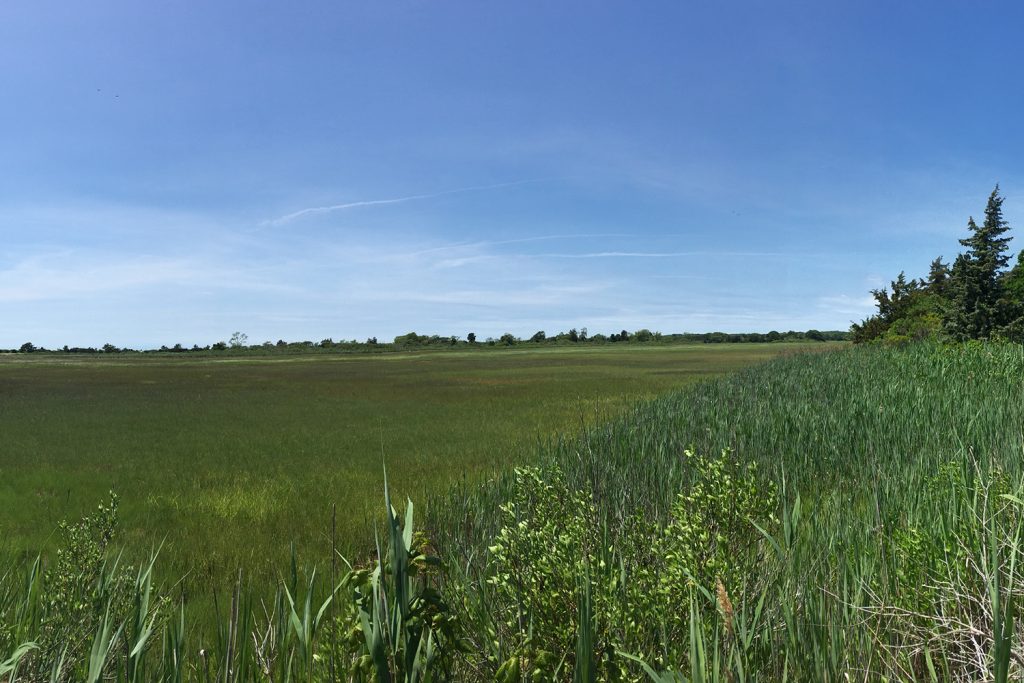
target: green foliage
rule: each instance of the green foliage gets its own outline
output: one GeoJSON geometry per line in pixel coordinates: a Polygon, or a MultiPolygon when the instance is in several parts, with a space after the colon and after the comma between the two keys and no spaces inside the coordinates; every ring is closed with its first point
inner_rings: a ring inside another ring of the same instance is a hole
{"type": "Polygon", "coordinates": [[[1013,268],[1005,273],[1003,280],[1006,297],[1007,316],[1008,322],[1000,331],[1001,336],[1018,343],[1024,343],[1024,249],[1018,255],[1017,261],[1013,268]]]}
{"type": "Polygon", "coordinates": [[[413,504],[408,500],[404,524],[399,521],[387,495],[388,549],[373,568],[350,571],[341,582],[340,588],[351,592],[352,598],[340,620],[340,632],[345,634],[349,653],[343,671],[352,681],[402,681],[406,683],[428,683],[435,680],[447,680],[452,668],[453,659],[460,647],[457,634],[457,622],[436,587],[441,560],[429,553],[427,540],[413,530],[413,504]]]}
{"type": "Polygon", "coordinates": [[[75,523],[60,522],[59,528],[63,543],[57,551],[55,565],[44,574],[45,602],[38,642],[40,651],[33,657],[40,671],[48,670],[62,658],[79,662],[93,646],[95,635],[116,620],[124,619],[130,610],[133,585],[132,569],[108,561],[109,546],[115,535],[117,524],[118,497],[111,492],[109,504],[99,505],[93,515],[87,516],[75,523]]]}
{"type": "Polygon", "coordinates": [[[945,321],[946,330],[953,339],[959,340],[987,338],[1011,321],[1002,273],[1009,260],[1007,253],[1010,237],[1004,236],[1009,227],[1002,214],[1003,199],[997,185],[989,197],[985,212],[985,221],[979,227],[971,217],[967,225],[971,234],[959,242],[967,249],[954,264],[950,285],[950,303],[945,321]]]}
{"type": "Polygon", "coordinates": [[[11,656],[0,668],[9,677],[4,680],[98,681],[115,673],[125,682],[146,681],[147,659],[152,648],[151,634],[164,625],[159,615],[167,603],[155,594],[151,581],[154,558],[147,566],[136,572],[109,557],[109,546],[116,532],[118,499],[111,493],[110,504],[99,506],[95,513],[75,523],[60,523],[59,528],[62,542],[51,568],[44,568],[41,557],[31,563],[17,592],[10,592],[13,573],[4,578],[6,594],[0,601],[0,616],[3,626],[0,644],[11,656]]]}
{"type": "Polygon", "coordinates": [[[1018,257],[1018,265],[1008,271],[1009,226],[1002,214],[1003,198],[997,185],[988,199],[983,225],[979,226],[971,217],[968,222],[969,236],[959,241],[967,250],[957,256],[951,268],[939,257],[932,261],[927,281],[907,280],[903,272],[891,284],[892,294],[886,288],[872,290],[879,311],[860,323],[850,326],[854,342],[881,341],[897,345],[925,338],[946,337],[956,341],[1001,337],[1024,342],[1024,251],[1018,257]]]}
{"type": "Polygon", "coordinates": [[[1018,255],[1017,261],[1013,268],[1006,273],[1004,284],[1006,290],[1010,298],[1018,304],[1024,303],[1024,249],[1018,255]]]}
{"type": "Polygon", "coordinates": [[[762,539],[756,528],[771,529],[778,523],[775,514],[778,507],[776,487],[772,482],[759,480],[756,463],[742,464],[727,450],[717,458],[702,457],[688,449],[684,454],[694,472],[692,484],[680,494],[672,507],[658,552],[666,561],[663,578],[666,590],[661,593],[669,604],[679,605],[684,595],[670,593],[680,586],[690,586],[692,582],[708,590],[713,590],[722,583],[729,591],[738,592],[753,576],[755,568],[762,559],[757,549],[762,539]]]}
{"type": "MultiPolygon", "coordinates": [[[[858,324],[852,325],[853,341],[857,343],[877,341],[895,345],[936,337],[941,329],[941,317],[945,304],[940,292],[944,288],[933,283],[934,279],[926,283],[914,279],[907,281],[905,274],[901,272],[895,281],[891,282],[891,293],[885,288],[872,290],[879,313],[858,324]]],[[[933,263],[932,279],[942,277],[934,272],[937,266],[933,263]]]]}
{"type": "MultiPolygon", "coordinates": [[[[572,676],[572,665],[578,655],[572,649],[580,623],[566,608],[579,602],[581,563],[598,554],[599,535],[595,525],[595,511],[589,495],[582,491],[570,491],[557,470],[546,472],[536,468],[516,469],[510,500],[500,506],[503,525],[489,549],[493,571],[486,581],[490,618],[494,623],[489,664],[498,664],[497,679],[541,681],[567,679],[572,676]]],[[[588,576],[586,590],[593,592],[593,601],[602,605],[608,598],[601,585],[592,586],[588,576]]]]}
{"type": "Polygon", "coordinates": [[[774,529],[777,501],[772,484],[759,480],[755,465],[742,465],[727,452],[716,458],[703,458],[687,450],[683,456],[694,483],[677,497],[665,526],[637,514],[615,533],[602,518],[589,491],[570,487],[559,469],[520,468],[516,471],[508,502],[501,506],[503,524],[489,549],[491,570],[486,580],[486,602],[491,634],[490,655],[476,666],[497,665],[498,680],[570,680],[581,671],[592,672],[600,680],[627,680],[631,676],[628,661],[616,653],[624,651],[648,653],[660,660],[685,661],[684,635],[692,628],[688,615],[677,608],[688,601],[694,590],[719,591],[726,603],[753,588],[752,574],[767,546],[757,527],[774,529]],[[570,604],[580,604],[575,620],[565,607],[570,604]]]}

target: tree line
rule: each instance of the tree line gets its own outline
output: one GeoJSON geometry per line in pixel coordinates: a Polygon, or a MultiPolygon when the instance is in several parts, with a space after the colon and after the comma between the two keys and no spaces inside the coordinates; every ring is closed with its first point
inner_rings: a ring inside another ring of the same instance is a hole
{"type": "Polygon", "coordinates": [[[0,350],[9,353],[87,354],[144,353],[211,353],[220,352],[247,353],[323,351],[354,352],[379,352],[409,350],[425,348],[539,346],[590,344],[707,343],[768,343],[794,341],[844,341],[850,338],[849,332],[836,330],[781,331],[736,333],[715,332],[701,333],[675,333],[665,334],[647,329],[590,334],[587,327],[549,335],[541,330],[528,337],[519,337],[511,333],[479,339],[475,332],[468,332],[466,336],[408,333],[394,337],[391,342],[382,342],[373,336],[365,340],[325,338],[319,341],[268,341],[250,345],[245,333],[235,332],[230,339],[202,346],[197,344],[187,346],[180,343],[142,350],[118,347],[109,343],[99,347],[67,347],[49,349],[27,342],[17,349],[0,350]]]}
{"type": "Polygon", "coordinates": [[[878,312],[859,323],[851,325],[851,335],[854,343],[877,342],[899,343],[930,337],[959,341],[1000,338],[1024,343],[1024,250],[1018,253],[1015,264],[1010,268],[1010,227],[1003,215],[1004,199],[997,184],[989,197],[981,226],[971,216],[967,224],[968,236],[958,241],[965,248],[949,265],[940,256],[932,261],[926,278],[908,280],[903,271],[885,288],[872,290],[878,312]]]}

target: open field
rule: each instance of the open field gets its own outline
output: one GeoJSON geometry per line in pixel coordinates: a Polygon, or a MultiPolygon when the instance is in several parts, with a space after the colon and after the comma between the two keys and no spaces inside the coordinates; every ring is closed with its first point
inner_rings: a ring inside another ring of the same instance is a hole
{"type": "Polygon", "coordinates": [[[161,565],[165,576],[190,574],[190,584],[227,576],[243,565],[250,575],[276,577],[293,541],[305,559],[328,557],[332,504],[338,504],[338,545],[347,552],[362,550],[372,538],[366,519],[379,519],[383,459],[395,493],[420,499],[463,477],[471,480],[509,466],[535,450],[535,442],[621,412],[635,400],[754,363],[801,345],[759,345],[623,346],[585,349],[497,350],[380,355],[325,355],[230,359],[190,356],[0,356],[0,523],[5,543],[13,550],[47,548],[58,520],[78,518],[115,490],[121,497],[120,543],[141,552],[167,538],[161,565]]]}

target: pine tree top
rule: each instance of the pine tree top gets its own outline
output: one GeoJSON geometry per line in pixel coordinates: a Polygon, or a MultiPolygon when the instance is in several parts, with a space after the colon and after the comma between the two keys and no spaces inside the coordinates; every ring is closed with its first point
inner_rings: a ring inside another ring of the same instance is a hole
{"type": "Polygon", "coordinates": [[[1003,269],[1009,262],[1007,247],[1012,238],[1004,235],[1010,228],[1003,216],[1002,207],[1005,198],[1001,196],[998,183],[988,198],[985,213],[985,219],[981,226],[976,223],[973,217],[969,217],[968,228],[970,235],[966,238],[959,240],[962,245],[968,248],[967,258],[994,276],[996,271],[1003,269]]]}

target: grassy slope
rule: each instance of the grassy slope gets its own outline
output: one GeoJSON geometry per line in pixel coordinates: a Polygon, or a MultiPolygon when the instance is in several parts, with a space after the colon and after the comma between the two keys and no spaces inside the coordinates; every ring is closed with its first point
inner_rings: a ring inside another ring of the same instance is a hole
{"type": "MultiPolygon", "coordinates": [[[[679,456],[689,446],[709,455],[731,447],[742,460],[757,461],[777,480],[787,477],[790,488],[820,494],[856,482],[858,491],[868,482],[898,490],[915,489],[940,463],[963,459],[968,451],[982,460],[996,462],[1016,476],[1024,469],[1024,353],[1018,345],[978,347],[851,348],[843,352],[785,357],[640,404],[626,415],[584,433],[582,440],[569,439],[545,448],[541,459],[560,463],[580,482],[614,482],[618,498],[663,510],[688,480],[679,456]]],[[[473,497],[487,497],[491,488],[500,487],[507,476],[480,489],[473,497]]]]}
{"type": "MultiPolygon", "coordinates": [[[[787,492],[778,514],[784,519],[799,492],[804,506],[793,545],[779,561],[763,538],[756,546],[757,566],[746,586],[729,586],[733,603],[750,618],[762,590],[767,596],[758,626],[765,629],[743,653],[744,667],[771,681],[786,671],[797,680],[878,679],[880,675],[924,677],[926,645],[941,679],[979,679],[991,674],[995,654],[990,609],[991,562],[1007,563],[1017,516],[1011,504],[986,488],[995,480],[997,491],[1019,491],[1024,479],[1024,352],[1019,345],[970,347],[856,348],[839,353],[781,359],[645,403],[629,414],[547,450],[544,458],[561,466],[570,490],[590,491],[599,509],[598,526],[620,534],[630,513],[641,509],[647,518],[664,522],[677,495],[688,490],[695,472],[681,455],[688,445],[707,455],[730,446],[741,460],[758,462],[764,475],[787,492]],[[923,616],[909,617],[900,610],[915,610],[923,616]]],[[[512,496],[511,475],[434,505],[432,522],[442,553],[473,564],[497,533],[503,521],[493,511],[512,496]]],[[[624,634],[619,646],[654,657],[670,646],[624,634]]],[[[720,635],[714,646],[724,661],[737,655],[737,645],[720,635]]],[[[716,623],[720,612],[714,603],[700,607],[706,623],[716,623]]],[[[683,653],[669,660],[684,670],[692,664],[683,653]]],[[[502,609],[491,594],[487,602],[490,615],[502,609]]],[[[470,604],[467,614],[483,615],[483,608],[470,604]]],[[[781,524],[769,529],[782,539],[781,524]]],[[[472,602],[476,591],[460,589],[472,602]]],[[[673,643],[684,653],[689,642],[673,643]]]]}
{"type": "Polygon", "coordinates": [[[197,586],[211,576],[229,576],[242,564],[250,574],[276,576],[293,540],[305,558],[325,558],[331,503],[338,503],[339,545],[349,551],[355,539],[368,540],[366,519],[379,513],[382,450],[396,494],[419,498],[458,479],[493,472],[533,450],[533,441],[624,410],[632,401],[771,357],[795,345],[696,345],[417,353],[378,355],[319,355],[255,358],[9,356],[0,360],[0,523],[6,543],[16,550],[42,547],[59,519],[78,517],[115,489],[122,497],[121,540],[131,549],[144,550],[167,535],[162,564],[164,575],[180,575],[191,569],[197,586]]]}

